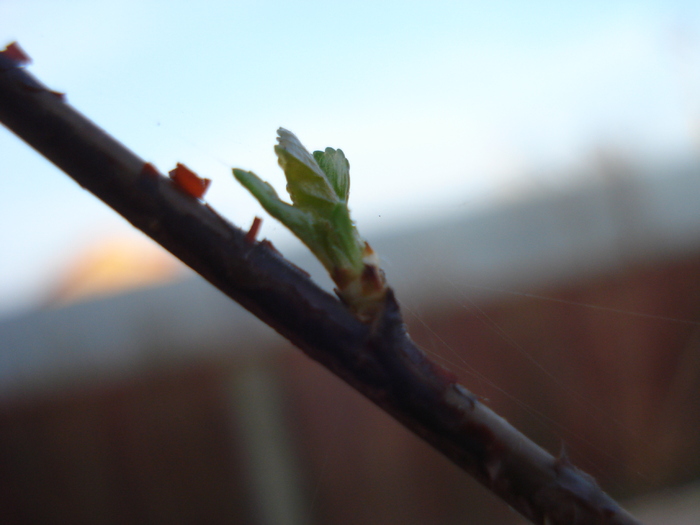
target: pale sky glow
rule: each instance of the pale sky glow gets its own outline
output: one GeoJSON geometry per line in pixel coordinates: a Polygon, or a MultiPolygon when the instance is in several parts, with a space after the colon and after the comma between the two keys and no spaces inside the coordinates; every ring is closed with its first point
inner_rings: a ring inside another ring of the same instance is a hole
{"type": "MultiPolygon", "coordinates": [[[[246,228],[255,214],[264,214],[231,176],[230,167],[251,169],[283,191],[283,176],[272,150],[279,125],[294,131],[308,148],[341,147],[351,161],[351,204],[362,233],[463,213],[500,199],[567,184],[566,168],[584,165],[596,149],[608,146],[645,159],[697,154],[700,125],[700,4],[696,2],[485,2],[435,1],[410,2],[248,1],[158,2],[145,0],[116,2],[0,0],[0,48],[16,39],[34,60],[28,70],[54,90],[66,92],[69,103],[165,173],[179,161],[214,181],[206,200],[235,223],[246,228]],[[544,167],[551,174],[537,178],[544,167]]],[[[31,305],[53,281],[74,252],[104,232],[129,233],[130,226],[0,126],[0,247],[0,314],[31,305]]],[[[288,236],[267,217],[261,234],[284,245],[288,236]]]]}

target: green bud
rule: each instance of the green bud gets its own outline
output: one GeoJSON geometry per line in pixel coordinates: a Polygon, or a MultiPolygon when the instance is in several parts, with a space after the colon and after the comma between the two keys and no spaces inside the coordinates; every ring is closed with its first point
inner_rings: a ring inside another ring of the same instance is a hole
{"type": "Polygon", "coordinates": [[[285,173],[287,189],[293,204],[282,201],[272,187],[251,172],[233,168],[234,176],[260,203],[266,211],[285,225],[310,249],[325,267],[338,287],[336,292],[361,321],[370,321],[381,307],[386,287],[383,274],[379,268],[377,257],[367,243],[361,239],[351,218],[347,203],[349,195],[349,163],[341,149],[326,148],[323,152],[315,150],[313,157],[290,131],[280,128],[278,132],[278,144],[275,148],[279,163],[285,173]]]}

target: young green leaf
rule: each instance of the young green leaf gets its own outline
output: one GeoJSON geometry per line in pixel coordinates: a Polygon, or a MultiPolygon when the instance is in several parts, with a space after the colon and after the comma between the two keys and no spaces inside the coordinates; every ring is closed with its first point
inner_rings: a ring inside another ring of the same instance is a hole
{"type": "Polygon", "coordinates": [[[316,151],[312,156],[291,132],[280,127],[278,131],[278,144],[275,148],[279,163],[284,171],[292,204],[288,204],[280,199],[274,188],[251,172],[238,169],[233,170],[234,176],[260,203],[270,214],[288,227],[316,256],[327,270],[338,287],[336,291],[340,297],[361,320],[368,321],[374,317],[381,307],[386,288],[383,274],[379,268],[377,257],[367,243],[361,239],[350,216],[347,204],[349,193],[349,163],[340,149],[326,148],[324,152],[316,151]]]}
{"type": "Polygon", "coordinates": [[[348,202],[350,181],[349,176],[349,163],[341,149],[336,150],[329,147],[324,152],[316,151],[313,154],[315,160],[325,174],[339,199],[348,202]]]}

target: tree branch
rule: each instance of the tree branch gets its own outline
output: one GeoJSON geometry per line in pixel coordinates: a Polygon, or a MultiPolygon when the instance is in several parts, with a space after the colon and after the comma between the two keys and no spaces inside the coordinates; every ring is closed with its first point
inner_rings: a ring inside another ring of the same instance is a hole
{"type": "Polygon", "coordinates": [[[221,290],[413,431],[536,524],[633,524],[640,523],[602,492],[593,479],[570,464],[566,457],[554,458],[481,403],[449,373],[430,361],[408,336],[397,303],[390,289],[383,312],[372,326],[359,322],[339,300],[316,286],[304,272],[287,261],[266,242],[255,242],[203,203],[189,195],[64,102],[63,96],[51,91],[26,72],[16,54],[0,52],[0,119],[8,128],[129,221],[221,290]]]}

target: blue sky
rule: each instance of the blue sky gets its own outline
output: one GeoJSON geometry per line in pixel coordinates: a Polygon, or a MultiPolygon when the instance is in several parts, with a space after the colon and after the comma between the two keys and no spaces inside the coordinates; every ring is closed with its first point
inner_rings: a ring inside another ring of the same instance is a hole
{"type": "MultiPolygon", "coordinates": [[[[429,1],[414,2],[246,1],[158,2],[146,0],[121,2],[0,0],[0,47],[16,39],[34,60],[29,70],[51,88],[67,93],[68,102],[165,173],[180,161],[214,181],[206,200],[237,224],[246,227],[260,208],[231,177],[230,167],[249,168],[282,189],[284,180],[272,152],[277,126],[294,131],[308,148],[341,147],[351,161],[351,207],[364,235],[456,214],[530,193],[560,188],[577,180],[574,173],[600,149],[612,149],[642,160],[697,154],[700,141],[700,4],[696,2],[503,2],[429,1]]],[[[135,235],[123,220],[9,133],[0,127],[0,247],[0,315],[30,306],[47,290],[76,253],[102,235],[135,235]]],[[[291,242],[282,228],[266,218],[261,234],[284,246],[291,242]]]]}

